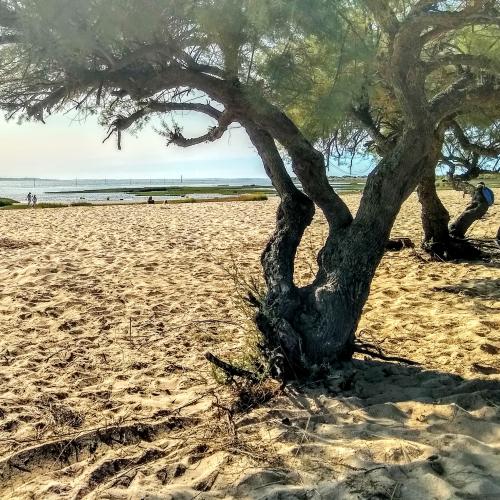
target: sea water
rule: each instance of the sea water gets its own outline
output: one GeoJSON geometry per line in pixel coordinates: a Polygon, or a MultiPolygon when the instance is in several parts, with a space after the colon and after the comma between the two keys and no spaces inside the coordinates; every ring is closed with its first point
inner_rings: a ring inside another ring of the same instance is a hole
{"type": "MultiPolygon", "coordinates": [[[[272,187],[269,178],[211,178],[189,179],[71,179],[67,180],[22,178],[13,179],[0,178],[0,198],[10,198],[20,202],[26,202],[27,193],[36,194],[39,203],[45,202],[54,203],[64,203],[87,202],[91,203],[142,202],[146,201],[145,196],[138,196],[134,193],[127,193],[127,189],[134,188],[155,188],[167,186],[197,187],[204,186],[210,187],[219,186],[259,186],[272,187]],[[115,189],[123,188],[123,191],[108,193],[100,193],[84,192],[90,190],[115,189]]],[[[199,198],[222,197],[218,194],[198,193],[187,195],[192,198],[199,198]]],[[[154,196],[155,200],[160,201],[167,199],[177,199],[177,196],[154,196]]],[[[337,189],[341,191],[343,186],[349,185],[349,183],[336,182],[331,184],[337,189]]]]}
{"type": "MultiPolygon", "coordinates": [[[[2,178],[0,182],[0,197],[10,198],[24,203],[29,192],[37,195],[38,202],[70,203],[81,202],[99,203],[114,202],[143,202],[147,199],[143,196],[138,196],[134,193],[127,193],[127,189],[134,188],[155,188],[167,186],[240,186],[244,185],[271,186],[269,179],[265,178],[217,179],[165,179],[75,179],[67,180],[22,178],[24,179],[8,179],[2,178]],[[108,193],[94,193],[84,192],[89,190],[114,189],[123,188],[123,191],[108,193]]],[[[189,197],[200,197],[221,196],[200,193],[195,193],[189,197]]],[[[158,196],[156,200],[173,199],[179,198],[174,196],[158,196]]]]}

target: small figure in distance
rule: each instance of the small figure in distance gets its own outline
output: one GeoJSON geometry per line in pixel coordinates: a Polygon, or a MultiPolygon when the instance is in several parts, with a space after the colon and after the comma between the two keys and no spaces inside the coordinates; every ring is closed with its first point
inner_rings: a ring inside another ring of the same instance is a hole
{"type": "Polygon", "coordinates": [[[31,192],[29,192],[26,198],[28,203],[28,207],[30,207],[32,202],[32,196],[31,192]]]}
{"type": "Polygon", "coordinates": [[[148,201],[147,199],[147,204],[154,204],[155,202],[152,196],[149,196],[148,201]]]}
{"type": "Polygon", "coordinates": [[[33,208],[36,208],[37,202],[37,197],[35,193],[32,198],[32,202],[33,208]]]}

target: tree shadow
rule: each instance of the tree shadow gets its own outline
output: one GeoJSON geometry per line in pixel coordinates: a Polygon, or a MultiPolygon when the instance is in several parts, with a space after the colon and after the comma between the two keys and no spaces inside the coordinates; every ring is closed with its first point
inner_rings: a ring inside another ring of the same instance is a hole
{"type": "Polygon", "coordinates": [[[477,278],[473,279],[467,279],[456,285],[450,285],[431,288],[433,291],[437,291],[456,294],[472,298],[490,299],[493,300],[500,299],[500,279],[490,278],[477,278]]]}
{"type": "MultiPolygon", "coordinates": [[[[305,386],[288,386],[284,398],[269,405],[260,422],[269,428],[271,419],[275,435],[280,431],[278,448],[285,449],[294,459],[296,470],[291,469],[278,482],[253,492],[245,488],[236,491],[251,498],[385,499],[406,498],[500,498],[499,450],[500,438],[500,384],[498,379],[486,378],[465,379],[457,375],[420,367],[368,360],[353,360],[325,381],[305,386]],[[304,484],[304,478],[308,478],[310,484],[304,484]]],[[[255,472],[255,478],[246,477],[245,485],[257,484],[262,470],[255,472]]]]}
{"type": "Polygon", "coordinates": [[[290,388],[287,394],[291,402],[298,408],[311,410],[311,403],[304,402],[304,398],[312,400],[318,406],[318,397],[327,395],[351,400],[353,406],[365,407],[369,405],[415,401],[437,405],[448,404],[452,400],[468,411],[474,410],[486,403],[500,405],[500,383],[498,379],[481,378],[467,379],[455,374],[433,370],[428,370],[420,366],[413,366],[387,362],[355,359],[345,364],[343,369],[328,379],[315,385],[290,388]],[[487,395],[486,399],[478,396],[482,394],[487,395]]]}

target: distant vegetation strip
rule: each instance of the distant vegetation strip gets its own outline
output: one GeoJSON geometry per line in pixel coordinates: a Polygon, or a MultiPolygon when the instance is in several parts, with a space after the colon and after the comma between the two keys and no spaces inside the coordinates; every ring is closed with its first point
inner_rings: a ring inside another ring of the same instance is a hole
{"type": "MultiPolygon", "coordinates": [[[[69,204],[67,203],[52,203],[48,202],[46,203],[37,203],[36,207],[35,209],[58,208],[73,206],[73,207],[78,206],[93,206],[89,203],[78,202],[69,204]]],[[[21,204],[15,201],[15,204],[3,205],[0,204],[1,210],[17,210],[34,209],[26,204],[21,204]]]]}
{"type": "Polygon", "coordinates": [[[175,200],[170,200],[165,203],[169,204],[197,203],[218,202],[246,201],[264,201],[268,199],[267,195],[263,193],[256,193],[254,194],[244,194],[237,196],[229,196],[222,198],[183,198],[175,200]]]}
{"type": "MultiPolygon", "coordinates": [[[[487,174],[481,174],[477,178],[467,181],[471,184],[475,185],[481,181],[485,183],[488,187],[493,188],[500,188],[500,173],[489,173],[487,174]]],[[[441,190],[453,189],[452,185],[448,180],[446,176],[438,176],[436,179],[436,184],[438,189],[441,190]]]]}
{"type": "MultiPolygon", "coordinates": [[[[125,188],[127,187],[115,188],[110,188],[86,190],[64,191],[65,194],[94,193],[121,193],[134,194],[138,196],[183,196],[191,194],[214,194],[227,195],[250,194],[257,192],[270,194],[275,192],[273,188],[269,186],[248,185],[244,186],[170,186],[125,188]]],[[[50,192],[47,194],[58,194],[61,192],[50,192]]]]}
{"type": "Polygon", "coordinates": [[[16,202],[18,201],[12,199],[6,198],[0,198],[0,207],[5,207],[13,205],[19,202],[16,202]]]}

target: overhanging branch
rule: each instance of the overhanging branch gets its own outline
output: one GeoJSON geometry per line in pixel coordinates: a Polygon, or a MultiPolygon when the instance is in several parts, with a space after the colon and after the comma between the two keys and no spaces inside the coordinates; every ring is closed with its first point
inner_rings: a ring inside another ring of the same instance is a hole
{"type": "Polygon", "coordinates": [[[43,122],[43,114],[44,110],[50,109],[54,106],[60,103],[64,99],[67,94],[68,90],[66,87],[60,87],[52,92],[43,99],[27,108],[27,113],[29,117],[34,117],[43,122]]]}
{"type": "Polygon", "coordinates": [[[127,116],[120,115],[111,123],[108,129],[108,134],[102,142],[106,142],[115,132],[117,134],[118,144],[118,149],[121,150],[121,133],[149,114],[156,113],[163,113],[177,111],[193,111],[203,113],[219,121],[219,126],[210,129],[208,133],[201,137],[196,139],[185,139],[178,129],[167,135],[169,139],[168,144],[173,143],[185,147],[220,138],[228,127],[230,122],[226,124],[228,117],[227,115],[210,105],[201,103],[179,103],[150,101],[140,103],[143,107],[131,114],[127,116]],[[220,129],[225,126],[224,130],[220,129]]]}
{"type": "Polygon", "coordinates": [[[450,123],[450,127],[452,130],[461,147],[465,150],[478,155],[483,156],[492,157],[496,157],[500,156],[500,146],[495,147],[493,146],[486,146],[479,144],[471,142],[463,130],[458,123],[454,119],[450,123]]]}
{"type": "Polygon", "coordinates": [[[180,129],[176,128],[167,135],[168,139],[167,145],[174,144],[180,147],[188,147],[202,143],[215,141],[221,138],[233,121],[233,115],[227,111],[225,111],[220,116],[218,120],[218,125],[214,127],[211,127],[207,133],[201,136],[193,138],[185,138],[181,133],[180,129]]]}
{"type": "Polygon", "coordinates": [[[431,102],[431,112],[435,121],[438,122],[453,115],[482,110],[500,107],[500,83],[493,81],[489,81],[482,85],[471,87],[467,86],[474,81],[473,75],[465,75],[464,77],[433,98],[431,102]]]}

